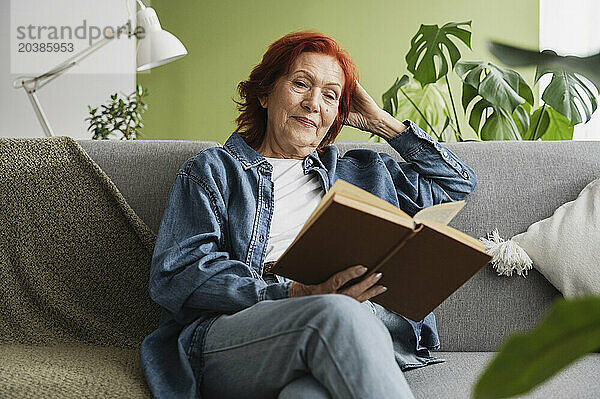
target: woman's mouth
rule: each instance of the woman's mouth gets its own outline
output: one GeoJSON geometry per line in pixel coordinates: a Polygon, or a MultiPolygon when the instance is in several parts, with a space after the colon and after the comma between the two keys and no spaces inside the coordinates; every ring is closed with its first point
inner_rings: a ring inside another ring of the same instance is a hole
{"type": "Polygon", "coordinates": [[[312,128],[316,128],[316,126],[313,122],[308,120],[308,119],[300,117],[292,117],[304,126],[307,127],[312,128]]]}

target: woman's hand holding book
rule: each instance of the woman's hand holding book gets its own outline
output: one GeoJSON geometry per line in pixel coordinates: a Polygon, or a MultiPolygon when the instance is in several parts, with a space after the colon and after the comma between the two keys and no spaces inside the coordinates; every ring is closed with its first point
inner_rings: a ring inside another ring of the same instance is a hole
{"type": "Polygon", "coordinates": [[[290,286],[290,297],[296,297],[334,293],[347,295],[361,302],[369,299],[384,292],[387,288],[381,285],[374,285],[381,277],[381,273],[376,273],[361,281],[346,288],[342,288],[347,282],[364,274],[368,269],[360,265],[356,265],[348,268],[331,276],[327,281],[317,285],[306,285],[293,280],[290,286]]]}

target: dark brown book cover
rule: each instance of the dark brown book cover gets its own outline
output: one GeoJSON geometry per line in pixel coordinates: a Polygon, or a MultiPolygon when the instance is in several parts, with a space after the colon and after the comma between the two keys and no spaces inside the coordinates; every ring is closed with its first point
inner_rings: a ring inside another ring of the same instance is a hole
{"type": "Polygon", "coordinates": [[[425,222],[420,228],[417,234],[410,239],[384,264],[377,270],[384,274],[377,283],[388,287],[387,291],[372,298],[371,300],[397,313],[416,321],[420,321],[460,287],[491,260],[491,256],[442,233],[431,227],[425,222]]]}
{"type": "Polygon", "coordinates": [[[348,283],[352,285],[378,271],[383,273],[383,277],[376,283],[387,286],[387,291],[370,299],[390,310],[416,321],[421,320],[461,286],[492,259],[480,242],[444,224],[433,221],[416,222],[402,211],[367,192],[344,182],[338,181],[318,206],[294,241],[274,265],[271,272],[308,285],[323,283],[334,274],[354,265],[361,264],[369,269],[365,275],[348,283]]]}

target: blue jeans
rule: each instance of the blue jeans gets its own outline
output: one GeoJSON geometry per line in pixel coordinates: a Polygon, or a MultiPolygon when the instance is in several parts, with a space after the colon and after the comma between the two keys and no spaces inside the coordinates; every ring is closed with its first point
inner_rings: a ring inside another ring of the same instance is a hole
{"type": "Polygon", "coordinates": [[[367,305],[345,295],[327,294],[275,300],[265,300],[234,314],[219,316],[207,332],[203,354],[204,368],[201,386],[202,398],[276,398],[280,399],[301,398],[327,399],[332,398],[414,398],[402,371],[395,360],[391,337],[386,327],[372,312],[367,305]]]}

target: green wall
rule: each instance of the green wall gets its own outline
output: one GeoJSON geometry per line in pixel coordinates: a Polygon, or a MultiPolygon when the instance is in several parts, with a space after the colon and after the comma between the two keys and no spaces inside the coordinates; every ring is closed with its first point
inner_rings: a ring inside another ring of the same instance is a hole
{"type": "MultiPolygon", "coordinates": [[[[138,82],[149,89],[150,94],[147,98],[149,109],[144,115],[144,139],[211,140],[223,143],[235,128],[234,122],[237,112],[231,97],[236,97],[236,85],[247,78],[253,66],[259,63],[269,44],[290,31],[301,29],[316,29],[335,38],[352,56],[359,69],[360,82],[381,107],[381,94],[388,89],[396,78],[407,72],[404,58],[409,48],[410,40],[422,24],[443,24],[450,21],[459,22],[472,20],[472,52],[459,43],[464,60],[484,60],[498,63],[486,49],[486,41],[492,39],[530,48],[538,48],[539,17],[537,0],[472,1],[462,0],[394,1],[344,1],[306,0],[301,2],[288,0],[233,1],[213,0],[184,1],[180,0],[154,0],[145,4],[154,7],[164,28],[177,36],[185,45],[189,54],[178,60],[138,75],[138,82]]],[[[336,141],[367,141],[370,134],[345,126],[336,141]]],[[[529,84],[533,84],[534,69],[517,69],[529,84]]],[[[459,92],[459,80],[453,71],[450,78],[454,95],[459,92]]]]}

